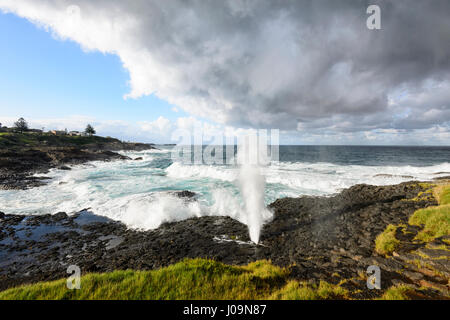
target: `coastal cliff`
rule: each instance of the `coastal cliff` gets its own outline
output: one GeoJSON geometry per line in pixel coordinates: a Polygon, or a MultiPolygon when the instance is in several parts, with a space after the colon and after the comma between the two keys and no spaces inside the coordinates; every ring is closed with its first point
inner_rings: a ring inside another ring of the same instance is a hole
{"type": "Polygon", "coordinates": [[[71,170],[66,165],[80,164],[92,161],[101,161],[124,160],[128,158],[113,151],[126,150],[139,150],[156,149],[152,144],[122,142],[118,139],[95,136],[60,136],[49,134],[21,133],[2,133],[0,136],[0,190],[15,189],[25,189],[43,185],[48,178],[42,176],[38,177],[33,175],[37,173],[45,173],[52,168],[59,168],[65,170],[71,170]]]}

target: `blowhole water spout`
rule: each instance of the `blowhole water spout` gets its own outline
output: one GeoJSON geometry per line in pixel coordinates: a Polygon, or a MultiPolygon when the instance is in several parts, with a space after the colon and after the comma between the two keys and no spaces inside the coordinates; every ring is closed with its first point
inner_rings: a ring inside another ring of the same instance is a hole
{"type": "Polygon", "coordinates": [[[271,216],[271,212],[265,207],[264,197],[266,184],[265,177],[262,173],[261,163],[267,163],[267,159],[261,151],[263,149],[258,144],[258,137],[250,135],[244,138],[243,143],[239,145],[238,154],[238,162],[240,166],[239,181],[239,185],[244,204],[244,209],[249,230],[249,234],[251,241],[258,244],[261,230],[265,217],[271,216]]]}

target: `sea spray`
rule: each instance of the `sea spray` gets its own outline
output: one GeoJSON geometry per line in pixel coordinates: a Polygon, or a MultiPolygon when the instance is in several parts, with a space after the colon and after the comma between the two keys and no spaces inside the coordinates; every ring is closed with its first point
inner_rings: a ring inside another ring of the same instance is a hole
{"type": "Polygon", "coordinates": [[[245,210],[250,238],[254,243],[259,243],[260,232],[263,222],[263,212],[265,209],[264,201],[265,181],[264,176],[261,176],[260,169],[254,165],[242,165],[240,169],[240,177],[239,175],[240,188],[244,202],[245,210]]]}
{"type": "Polygon", "coordinates": [[[240,141],[238,148],[238,163],[240,167],[239,180],[239,185],[244,204],[246,219],[249,230],[250,239],[257,244],[259,241],[261,229],[265,218],[270,217],[271,213],[265,206],[264,200],[266,183],[265,177],[261,172],[261,165],[267,165],[267,146],[264,141],[255,134],[249,134],[240,141]],[[266,153],[262,152],[265,147],[266,153]]]}

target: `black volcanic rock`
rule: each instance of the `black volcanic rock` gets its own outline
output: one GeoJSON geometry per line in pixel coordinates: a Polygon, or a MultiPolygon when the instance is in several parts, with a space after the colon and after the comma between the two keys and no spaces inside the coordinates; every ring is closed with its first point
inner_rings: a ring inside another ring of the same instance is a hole
{"type": "Polygon", "coordinates": [[[190,199],[195,197],[197,193],[186,190],[183,190],[185,191],[177,191],[173,192],[174,195],[181,198],[185,198],[190,199]]]}
{"type": "MultiPolygon", "coordinates": [[[[414,199],[424,188],[415,181],[392,186],[357,185],[330,197],[305,197],[279,199],[269,206],[274,213],[273,220],[264,224],[259,245],[250,242],[247,226],[228,217],[199,217],[176,222],[164,223],[156,229],[145,231],[128,229],[124,224],[97,216],[86,210],[70,217],[64,214],[25,217],[9,215],[0,220],[0,228],[3,232],[0,244],[0,290],[19,284],[67,277],[66,266],[73,264],[80,266],[82,272],[104,272],[119,269],[149,270],[172,264],[184,259],[197,257],[210,258],[230,264],[246,264],[254,260],[269,259],[277,265],[289,266],[292,278],[311,281],[325,280],[333,283],[344,279],[355,279],[371,265],[376,264],[382,269],[383,288],[399,282],[416,283],[414,273],[421,272],[402,262],[412,249],[421,249],[421,244],[415,244],[404,248],[404,254],[399,250],[399,258],[389,259],[380,256],[374,252],[375,237],[384,230],[388,224],[406,223],[410,215],[417,209],[437,204],[432,201],[418,201],[414,199]],[[409,270],[411,275],[401,273],[409,270]]],[[[351,290],[358,290],[365,299],[381,292],[368,291],[363,280],[352,280],[346,284],[351,290]]],[[[411,227],[403,237],[414,237],[420,228],[411,227]]],[[[196,194],[181,190],[180,195],[192,199],[196,194]]],[[[450,268],[448,262],[441,262],[440,273],[450,268]]],[[[425,277],[421,280],[439,284],[439,280],[425,277]]]]}

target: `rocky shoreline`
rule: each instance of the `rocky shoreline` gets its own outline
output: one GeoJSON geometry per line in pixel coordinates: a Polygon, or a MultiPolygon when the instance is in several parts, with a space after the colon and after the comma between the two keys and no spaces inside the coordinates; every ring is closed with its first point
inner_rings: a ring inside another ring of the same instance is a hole
{"type": "MultiPolygon", "coordinates": [[[[38,216],[5,215],[0,213],[0,290],[21,284],[67,277],[66,270],[69,265],[78,265],[83,272],[104,272],[122,269],[149,270],[172,264],[185,258],[204,257],[230,264],[243,264],[262,259],[270,259],[274,264],[290,267],[292,278],[314,282],[324,280],[334,283],[345,281],[343,285],[352,291],[355,298],[369,298],[381,295],[383,290],[368,290],[363,275],[370,264],[380,266],[382,274],[382,289],[404,283],[414,287],[429,287],[425,298],[440,298],[448,296],[448,280],[450,276],[449,251],[434,252],[427,246],[411,241],[421,228],[408,226],[408,232],[402,233],[402,244],[393,257],[381,256],[375,252],[375,238],[390,224],[406,223],[415,210],[437,204],[434,199],[417,197],[425,189],[424,185],[415,181],[389,186],[356,185],[332,197],[304,197],[279,199],[270,205],[275,217],[263,227],[259,246],[249,242],[247,226],[227,217],[200,217],[177,222],[165,223],[156,229],[147,231],[131,230],[121,223],[97,216],[87,208],[73,215],[61,213],[38,216]],[[439,271],[418,267],[410,262],[416,259],[421,259],[439,271]],[[421,250],[429,255],[436,254],[427,260],[421,250]]],[[[185,191],[177,195],[188,201],[195,201],[195,194],[185,191]]],[[[437,239],[432,244],[438,249],[444,239],[437,239]]]]}
{"type": "Polygon", "coordinates": [[[108,143],[97,143],[81,146],[66,145],[60,146],[20,147],[14,147],[4,150],[0,150],[0,190],[20,189],[23,190],[44,185],[49,178],[42,176],[36,177],[35,174],[43,174],[47,173],[49,169],[56,168],[64,170],[70,170],[69,165],[81,164],[92,161],[132,160],[131,159],[113,151],[128,150],[140,151],[150,149],[155,149],[154,145],[138,143],[127,143],[115,141],[108,143]]]}

